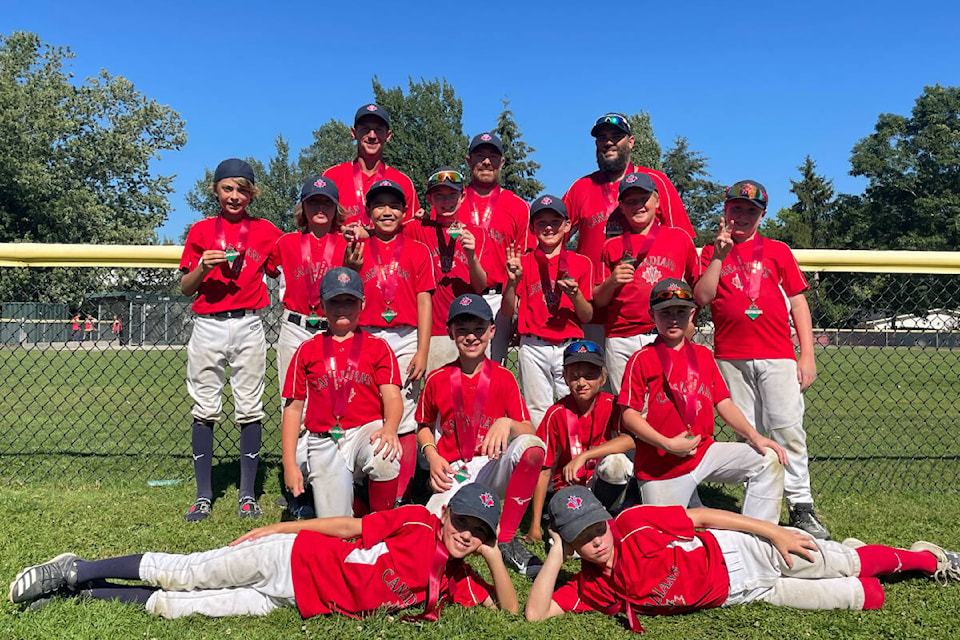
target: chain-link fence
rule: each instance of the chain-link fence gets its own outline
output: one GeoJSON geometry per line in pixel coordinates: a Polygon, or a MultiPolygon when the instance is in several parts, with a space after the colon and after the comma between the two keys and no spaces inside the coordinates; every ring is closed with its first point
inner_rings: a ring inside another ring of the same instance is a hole
{"type": "MultiPolygon", "coordinates": [[[[4,388],[0,408],[0,476],[10,481],[137,482],[188,479],[193,476],[189,450],[191,401],[185,389],[186,345],[194,319],[187,300],[179,295],[176,271],[169,269],[142,270],[134,277],[118,278],[116,269],[0,268],[0,290],[13,299],[3,302],[0,323],[0,366],[4,388]],[[43,303],[60,281],[97,286],[98,293],[86,293],[79,308],[62,303],[43,303]],[[43,288],[24,288],[28,282],[43,282],[43,288]]],[[[960,484],[960,445],[956,436],[960,422],[960,326],[960,283],[954,275],[809,273],[819,378],[806,395],[808,440],[814,489],[832,491],[870,490],[955,491],[960,484]]],[[[263,458],[269,464],[279,463],[280,407],[274,349],[268,351],[263,458]]],[[[239,433],[234,426],[229,391],[225,394],[224,415],[215,431],[217,464],[236,465],[239,433]]],[[[276,303],[263,314],[269,342],[275,343],[281,315],[276,303]]],[[[698,341],[709,344],[713,338],[708,312],[701,314],[698,341]]]]}

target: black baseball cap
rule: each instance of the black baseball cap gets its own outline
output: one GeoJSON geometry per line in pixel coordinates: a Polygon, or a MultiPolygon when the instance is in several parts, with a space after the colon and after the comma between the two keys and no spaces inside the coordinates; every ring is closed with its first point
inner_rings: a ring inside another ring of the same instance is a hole
{"type": "Polygon", "coordinates": [[[494,319],[492,311],[489,305],[482,296],[475,294],[465,294],[458,297],[451,303],[448,314],[447,325],[451,324],[454,320],[462,316],[472,316],[492,323],[494,319]]]}
{"type": "Polygon", "coordinates": [[[563,366],[581,362],[586,362],[601,367],[605,367],[605,357],[603,348],[594,342],[587,340],[579,340],[569,344],[564,350],[563,355],[563,366]]]}
{"type": "Polygon", "coordinates": [[[314,195],[322,195],[328,197],[335,203],[339,203],[339,199],[338,190],[335,183],[330,179],[321,176],[309,179],[304,183],[300,191],[299,202],[303,202],[314,195]]]}
{"type": "Polygon", "coordinates": [[[532,204],[530,210],[530,220],[540,211],[548,209],[557,213],[566,219],[569,218],[567,210],[561,198],[549,194],[545,194],[537,198],[532,204]]]}
{"type": "Polygon", "coordinates": [[[387,179],[383,179],[374,183],[367,192],[365,198],[365,202],[369,202],[373,196],[373,195],[382,191],[388,191],[393,193],[399,197],[405,208],[406,204],[406,197],[401,186],[395,181],[387,179]]]}
{"type": "Polygon", "coordinates": [[[653,288],[650,295],[650,306],[651,310],[671,306],[679,306],[696,307],[693,291],[689,284],[682,280],[671,278],[667,278],[657,283],[653,288]]]}
{"type": "Polygon", "coordinates": [[[327,301],[341,294],[346,294],[355,297],[362,301],[364,297],[363,285],[359,274],[355,271],[346,267],[335,267],[326,273],[323,277],[320,284],[320,294],[323,301],[327,301]]]}
{"type": "Polygon", "coordinates": [[[637,188],[649,192],[654,193],[658,192],[657,186],[654,180],[648,174],[641,172],[635,172],[627,175],[621,180],[618,189],[618,199],[622,199],[625,192],[630,189],[637,188]]]}
{"type": "Polygon", "coordinates": [[[600,128],[605,125],[610,125],[619,129],[628,135],[632,135],[632,130],[627,116],[621,113],[614,112],[610,112],[597,119],[591,130],[591,136],[596,136],[600,128]]]}
{"type": "Polygon", "coordinates": [[[474,482],[461,487],[448,502],[448,509],[454,514],[462,516],[473,516],[482,521],[489,529],[489,535],[486,539],[490,540],[496,533],[501,513],[500,503],[492,489],[479,482],[474,482]]]}
{"type": "Polygon", "coordinates": [[[231,158],[221,162],[216,168],[213,180],[214,184],[224,179],[231,178],[244,178],[253,185],[255,182],[254,173],[252,167],[246,161],[236,158],[231,158]]]}
{"type": "Polygon", "coordinates": [[[390,123],[390,117],[386,110],[382,107],[374,103],[370,103],[360,107],[357,111],[355,115],[354,125],[358,124],[361,118],[372,115],[377,117],[384,121],[389,129],[390,123]]]}
{"type": "Polygon", "coordinates": [[[557,492],[550,501],[548,510],[552,523],[552,527],[561,537],[564,541],[571,543],[585,530],[592,525],[612,519],[610,515],[590,490],[582,486],[574,485],[565,487],[557,492]]]}
{"type": "Polygon", "coordinates": [[[498,136],[491,132],[486,132],[474,136],[469,145],[468,153],[473,151],[478,147],[485,144],[493,146],[499,154],[503,154],[502,142],[498,136]]]}
{"type": "Polygon", "coordinates": [[[458,191],[462,191],[464,187],[464,177],[462,173],[451,167],[445,166],[437,169],[432,173],[428,179],[427,188],[427,193],[437,187],[446,186],[454,189],[458,191]]]}
{"type": "Polygon", "coordinates": [[[768,197],[766,189],[758,182],[751,180],[744,180],[736,183],[729,187],[725,193],[725,202],[729,202],[733,200],[747,200],[765,210],[768,202],[768,197]]]}

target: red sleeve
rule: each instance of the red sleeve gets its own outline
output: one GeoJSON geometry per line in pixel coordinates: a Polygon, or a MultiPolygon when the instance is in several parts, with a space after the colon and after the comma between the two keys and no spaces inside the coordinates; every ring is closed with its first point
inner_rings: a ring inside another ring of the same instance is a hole
{"type": "Polygon", "coordinates": [[[647,393],[647,387],[642,364],[642,350],[633,354],[626,365],[623,383],[617,401],[620,405],[642,412],[646,411],[647,393]]]}
{"type": "Polygon", "coordinates": [[[182,272],[190,272],[197,266],[204,249],[202,245],[202,234],[199,229],[202,220],[191,226],[188,232],[183,251],[179,267],[182,272]]]}
{"type": "Polygon", "coordinates": [[[543,463],[543,468],[552,468],[555,461],[558,449],[561,444],[559,436],[560,421],[564,419],[564,407],[558,403],[549,408],[537,429],[537,436],[546,444],[546,451],[543,463]]]}
{"type": "Polygon", "coordinates": [[[643,555],[652,556],[662,552],[667,544],[678,538],[690,540],[695,537],[695,528],[685,509],[679,506],[663,506],[639,505],[623,511],[616,519],[616,527],[625,539],[631,536],[643,555]]]}
{"type": "Polygon", "coordinates": [[[417,248],[416,260],[417,266],[417,272],[415,289],[416,293],[427,292],[435,290],[436,286],[435,274],[433,268],[433,261],[430,254],[430,250],[422,243],[415,241],[417,248]]]}
{"type": "Polygon", "coordinates": [[[471,607],[476,606],[484,602],[494,590],[493,586],[481,579],[477,573],[468,565],[464,562],[458,568],[448,584],[449,596],[455,604],[465,607],[471,607]]]}
{"type": "MultiPolygon", "coordinates": [[[[552,598],[555,603],[565,612],[572,613],[584,613],[599,610],[590,604],[588,599],[584,598],[581,592],[581,585],[586,583],[588,577],[581,571],[554,592],[552,598]]],[[[610,603],[611,606],[616,603],[610,603]]]]}
{"type": "Polygon", "coordinates": [[[666,175],[659,171],[638,167],[637,170],[648,174],[657,184],[660,202],[658,208],[662,223],[668,226],[676,228],[684,232],[691,240],[697,237],[681,199],[675,187],[666,175]]]}
{"type": "Polygon", "coordinates": [[[693,286],[700,276],[701,272],[699,257],[695,246],[691,240],[687,237],[686,242],[686,257],[684,269],[684,279],[689,285],[693,286]]]}
{"type": "Polygon", "coordinates": [[[562,198],[564,205],[567,210],[571,224],[571,228],[577,228],[580,221],[580,208],[577,204],[576,196],[574,192],[577,184],[576,180],[567,191],[562,198]]]}
{"type": "Polygon", "coordinates": [[[713,244],[708,244],[703,247],[700,252],[700,273],[702,274],[706,269],[708,267],[711,260],[714,252],[714,248],[713,244]]]}
{"type": "Polygon", "coordinates": [[[298,400],[306,400],[307,395],[306,374],[306,365],[305,350],[309,351],[310,347],[306,341],[298,347],[293,356],[290,365],[288,369],[281,396],[284,398],[298,400]]]}
{"type": "Polygon", "coordinates": [[[280,240],[279,237],[273,245],[267,258],[265,266],[265,270],[274,277],[278,274],[282,265],[280,250],[280,240]]]}
{"type": "Polygon", "coordinates": [[[436,386],[439,382],[435,377],[444,369],[440,368],[430,373],[427,378],[418,402],[415,414],[415,419],[417,423],[430,425],[431,427],[436,423],[437,413],[437,407],[434,398],[436,391],[436,386]]]}
{"type": "Polygon", "coordinates": [[[385,384],[390,384],[398,386],[402,386],[402,380],[397,359],[391,348],[382,339],[374,338],[376,340],[375,353],[376,360],[374,367],[374,383],[378,386],[385,384]]]}
{"type": "Polygon", "coordinates": [[[593,278],[593,266],[592,262],[588,257],[577,254],[583,261],[583,266],[581,272],[577,275],[578,287],[587,301],[592,301],[592,290],[594,285],[593,278]]]}
{"type": "Polygon", "coordinates": [[[518,246],[525,246],[527,242],[529,234],[529,206],[526,201],[516,195],[515,219],[517,228],[513,242],[518,246]]]}
{"type": "Polygon", "coordinates": [[[425,531],[432,531],[434,517],[423,507],[419,505],[408,505],[391,509],[372,513],[363,517],[361,521],[362,530],[361,537],[362,546],[367,549],[371,548],[397,532],[404,526],[409,524],[425,527],[425,531]]]}
{"type": "Polygon", "coordinates": [[[794,255],[787,245],[782,243],[778,243],[781,249],[778,253],[777,259],[778,275],[781,281],[781,286],[788,298],[808,290],[809,286],[799,267],[794,255]]]}
{"type": "Polygon", "coordinates": [[[612,407],[610,416],[607,425],[607,432],[606,436],[608,440],[615,438],[623,432],[621,423],[622,407],[615,402],[612,407]]]}
{"type": "Polygon", "coordinates": [[[731,397],[729,390],[720,372],[715,359],[711,353],[705,347],[708,357],[708,363],[704,363],[701,358],[701,369],[707,369],[712,377],[711,384],[711,390],[714,406],[723,400],[731,397]]]}
{"type": "Polygon", "coordinates": [[[531,421],[531,417],[523,399],[515,377],[507,370],[501,367],[498,371],[499,377],[501,381],[501,391],[503,394],[503,401],[505,408],[505,416],[517,421],[531,421]]]}

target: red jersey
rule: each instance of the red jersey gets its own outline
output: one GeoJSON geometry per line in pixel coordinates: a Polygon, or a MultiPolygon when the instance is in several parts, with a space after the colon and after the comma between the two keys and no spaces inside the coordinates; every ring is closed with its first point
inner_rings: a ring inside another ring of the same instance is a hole
{"type": "Polygon", "coordinates": [[[529,204],[513,192],[498,186],[485,197],[480,197],[470,185],[463,190],[465,198],[458,211],[458,218],[461,222],[482,228],[490,241],[486,250],[491,254],[489,265],[484,264],[490,286],[501,285],[506,282],[506,248],[511,245],[523,247],[526,243],[529,221],[529,204]]]}
{"type": "Polygon", "coordinates": [[[281,397],[308,401],[304,423],[310,432],[326,432],[335,426],[337,407],[342,407],[344,413],[340,418],[340,426],[345,429],[361,426],[384,417],[380,385],[387,384],[401,386],[401,377],[397,360],[392,350],[384,340],[370,335],[358,329],[351,338],[340,342],[328,338],[328,333],[316,334],[298,347],[289,366],[281,397]],[[340,399],[341,392],[350,394],[344,401],[340,399]],[[335,367],[330,366],[330,357],[335,357],[335,367]],[[362,340],[360,347],[353,347],[356,340],[362,340]],[[357,355],[356,366],[349,362],[357,355]],[[333,354],[325,352],[332,347],[333,354]]]}
{"type": "MultiPolygon", "coordinates": [[[[791,335],[788,305],[785,299],[806,291],[809,287],[789,247],[784,243],[755,235],[753,239],[735,245],[723,262],[715,300],[710,305],[715,326],[714,348],[717,359],[797,359],[791,335]],[[763,312],[752,321],[744,312],[751,306],[750,292],[752,265],[757,262],[762,264],[762,276],[759,280],[759,293],[754,304],[763,312]]],[[[714,254],[714,245],[707,245],[701,251],[701,264],[705,269],[714,254]]]]}
{"type": "Polygon", "coordinates": [[[360,326],[384,328],[403,326],[418,326],[417,293],[432,291],[436,288],[431,256],[428,248],[401,232],[386,243],[374,236],[365,241],[363,248],[363,262],[359,273],[364,286],[365,303],[359,319],[360,326]],[[396,314],[390,321],[385,315],[389,310],[396,314]]]}
{"type": "Polygon", "coordinates": [[[709,531],[697,531],[682,507],[641,506],[626,509],[615,520],[607,521],[614,535],[616,557],[611,574],[604,574],[604,568],[595,564],[581,561],[581,571],[553,594],[553,600],[565,611],[583,612],[598,611],[612,615],[625,610],[625,604],[629,603],[633,612],[642,615],[669,615],[722,606],[729,594],[729,576],[719,544],[709,531]]]}
{"type": "MultiPolygon", "coordinates": [[[[381,607],[394,610],[425,603],[430,579],[431,561],[440,541],[441,521],[420,505],[410,505],[366,515],[362,520],[362,536],[355,540],[345,540],[310,531],[300,531],[294,542],[291,559],[294,594],[300,612],[304,618],[320,614],[339,613],[353,617],[373,612],[381,607]]],[[[438,604],[453,602],[462,606],[475,606],[487,599],[493,587],[481,579],[463,559],[448,559],[440,578],[438,604]]]]}
{"type": "Polygon", "coordinates": [[[198,221],[189,229],[180,263],[180,270],[185,274],[196,268],[204,250],[235,248],[239,253],[232,265],[228,262],[216,267],[205,276],[191,308],[198,314],[204,314],[241,309],[255,310],[268,306],[270,302],[266,285],[263,279],[264,271],[272,277],[276,277],[277,271],[267,266],[267,261],[274,245],[281,234],[280,230],[267,220],[244,215],[239,221],[232,222],[219,215],[198,221]]]}
{"type": "MultiPolygon", "coordinates": [[[[650,333],[656,327],[649,313],[650,293],[655,284],[666,278],[683,279],[692,286],[699,274],[699,260],[696,249],[688,236],[682,230],[657,225],[648,232],[658,234],[648,252],[641,258],[639,252],[646,236],[637,234],[629,234],[632,255],[636,256],[634,279],[620,288],[606,307],[606,337],[622,337],[650,333]]],[[[603,248],[603,260],[600,283],[609,277],[613,269],[625,254],[626,235],[622,235],[606,241],[603,248]]]]}
{"type": "MultiPolygon", "coordinates": [[[[577,252],[590,258],[595,268],[599,269],[602,248],[607,237],[618,235],[627,229],[621,216],[615,216],[608,233],[608,221],[619,206],[619,181],[608,183],[604,173],[597,171],[576,181],[563,197],[572,225],[579,229],[577,252]]],[[[696,236],[683,204],[674,186],[662,172],[642,167],[636,167],[630,162],[624,174],[642,172],[650,176],[658,186],[659,204],[657,210],[657,219],[663,225],[680,229],[692,240],[696,236]]]]}
{"type": "Polygon", "coordinates": [[[359,159],[329,167],[322,175],[333,180],[337,187],[339,195],[339,204],[348,212],[342,224],[357,222],[364,226],[370,226],[370,221],[364,206],[365,194],[377,180],[388,179],[398,183],[403,191],[406,203],[403,219],[406,222],[413,219],[413,214],[420,209],[419,201],[411,180],[405,174],[381,161],[379,169],[367,177],[360,169],[359,159]]]}
{"type": "Polygon", "coordinates": [[[340,234],[329,232],[319,239],[311,233],[298,232],[286,233],[278,239],[268,259],[268,265],[274,269],[280,267],[284,275],[285,287],[282,303],[286,309],[304,315],[315,313],[321,317],[319,288],[321,279],[331,268],[342,266],[347,243],[340,234]]]}
{"type": "MultiPolygon", "coordinates": [[[[570,394],[549,408],[539,426],[537,436],[546,443],[546,451],[543,466],[552,470],[551,479],[554,492],[567,485],[562,476],[562,470],[576,455],[601,444],[617,436],[620,429],[620,407],[616,404],[612,395],[601,391],[596,397],[593,408],[590,413],[582,416],[578,414],[576,402],[570,394]]],[[[591,460],[581,471],[576,484],[586,484],[592,476],[597,460],[591,460]]]]}
{"type": "Polygon", "coordinates": [[[593,268],[589,259],[577,253],[565,250],[550,258],[533,250],[522,256],[522,275],[516,289],[518,312],[518,333],[522,335],[533,335],[556,344],[570,338],[583,338],[583,331],[572,300],[562,292],[557,283],[563,270],[576,280],[580,291],[588,301],[592,300],[593,279],[592,274],[593,268]]]}
{"type": "Polygon", "coordinates": [[[640,440],[636,440],[635,466],[637,478],[643,480],[668,479],[688,473],[697,466],[708,448],[714,441],[713,436],[715,427],[714,405],[731,396],[710,350],[685,340],[695,353],[696,370],[691,370],[687,355],[686,346],[680,350],[664,349],[671,362],[669,389],[663,388],[667,376],[657,351],[657,345],[663,342],[659,337],[655,343],[640,350],[631,357],[626,366],[623,384],[618,399],[620,405],[639,411],[653,428],[664,436],[671,437],[687,432],[688,426],[681,408],[685,400],[684,391],[697,384],[695,420],[689,426],[689,434],[703,436],[696,451],[692,456],[675,456],[640,440]]]}
{"type": "MultiPolygon", "coordinates": [[[[480,447],[487,432],[495,420],[502,417],[508,417],[517,421],[530,421],[530,416],[513,374],[498,363],[487,359],[480,371],[472,377],[462,376],[460,388],[461,401],[455,404],[452,377],[453,369],[459,370],[459,361],[455,361],[435,370],[428,375],[416,410],[416,421],[420,424],[437,425],[435,431],[439,432],[436,449],[449,463],[462,459],[459,446],[459,436],[457,428],[458,414],[465,414],[473,425],[479,425],[476,429],[476,441],[473,447],[473,455],[481,455],[480,447]],[[485,366],[490,366],[489,386],[485,394],[485,403],[483,408],[474,406],[485,366]]],[[[470,443],[464,443],[464,448],[468,448],[470,443]]]]}
{"type": "MultiPolygon", "coordinates": [[[[446,321],[450,305],[458,296],[470,293],[479,293],[471,286],[469,268],[466,255],[460,243],[455,238],[450,238],[446,231],[433,220],[415,220],[404,226],[403,232],[405,236],[426,246],[431,256],[436,285],[432,299],[433,318],[431,336],[447,336],[446,321]]],[[[486,255],[487,241],[486,235],[478,228],[468,224],[467,227],[476,239],[476,254],[483,268],[487,272],[487,259],[486,255]]]]}

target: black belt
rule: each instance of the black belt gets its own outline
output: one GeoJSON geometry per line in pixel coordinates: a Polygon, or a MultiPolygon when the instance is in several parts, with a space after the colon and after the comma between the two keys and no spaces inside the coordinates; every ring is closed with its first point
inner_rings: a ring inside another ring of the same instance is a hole
{"type": "Polygon", "coordinates": [[[309,318],[300,314],[288,312],[287,319],[288,322],[292,323],[308,330],[327,330],[328,326],[327,318],[320,318],[318,323],[314,325],[309,324],[309,318]]]}
{"type": "Polygon", "coordinates": [[[254,315],[258,312],[256,310],[242,309],[231,310],[204,314],[206,316],[220,319],[235,318],[240,318],[249,315],[254,315]]]}
{"type": "Polygon", "coordinates": [[[496,285],[491,287],[487,287],[487,288],[483,290],[482,294],[486,295],[487,294],[502,294],[503,287],[502,283],[496,285]]]}

